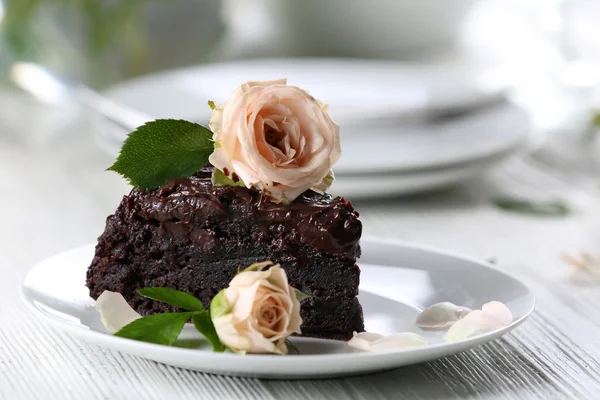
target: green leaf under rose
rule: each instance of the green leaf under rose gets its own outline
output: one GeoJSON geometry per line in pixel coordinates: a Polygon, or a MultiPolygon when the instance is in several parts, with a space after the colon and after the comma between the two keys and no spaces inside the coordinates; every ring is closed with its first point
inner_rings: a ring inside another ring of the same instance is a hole
{"type": "Polygon", "coordinates": [[[210,130],[198,124],[182,120],[162,119],[147,123],[130,133],[123,145],[116,161],[108,170],[116,172],[123,176],[134,186],[144,189],[158,188],[171,179],[191,176],[208,163],[208,158],[214,150],[213,134],[210,130]]]}
{"type": "Polygon", "coordinates": [[[305,299],[314,297],[316,296],[306,294],[297,289],[293,289],[295,290],[295,295],[298,301],[300,302],[305,299]]]}
{"type": "Polygon", "coordinates": [[[199,299],[185,292],[163,287],[152,287],[139,289],[137,291],[141,296],[166,303],[189,311],[205,311],[205,307],[199,299]]]}
{"type": "Polygon", "coordinates": [[[191,319],[195,327],[211,344],[215,352],[223,352],[226,348],[220,341],[211,320],[210,313],[198,298],[182,291],[163,287],[150,287],[137,290],[141,296],[157,301],[160,301],[185,310],[185,312],[155,314],[134,320],[116,332],[114,336],[117,336],[152,343],[167,345],[172,345],[178,338],[186,323],[191,319]]]}
{"type": "MultiPolygon", "coordinates": [[[[225,297],[225,289],[220,291],[211,301],[210,309],[206,309],[198,298],[186,292],[164,287],[150,287],[137,290],[141,296],[186,310],[182,312],[161,313],[143,317],[132,309],[120,293],[106,291],[98,298],[96,307],[101,314],[103,324],[117,336],[156,344],[169,345],[175,344],[186,323],[191,320],[195,327],[211,344],[214,352],[223,352],[229,347],[230,351],[246,353],[235,348],[227,346],[220,340],[214,320],[232,310],[225,297]]],[[[285,278],[281,281],[281,277],[276,282],[287,282],[284,271],[278,266],[268,261],[256,263],[237,273],[260,273],[265,274],[264,270],[271,268],[285,278]]],[[[304,299],[312,296],[306,295],[290,286],[286,286],[298,303],[304,299]]],[[[286,339],[288,351],[293,348],[286,339]]],[[[297,310],[299,319],[299,308],[297,310]]]]}
{"type": "Polygon", "coordinates": [[[241,179],[237,178],[237,182],[226,176],[220,169],[214,168],[212,175],[212,181],[214,185],[219,186],[237,186],[244,187],[245,185],[241,179]]]}
{"type": "Polygon", "coordinates": [[[156,314],[141,318],[134,321],[124,327],[114,334],[116,336],[157,344],[170,345],[176,341],[182,330],[185,324],[194,314],[193,312],[183,312],[179,313],[172,313],[156,314]]]}
{"type": "Polygon", "coordinates": [[[206,312],[195,314],[192,318],[193,323],[197,330],[204,335],[205,338],[211,343],[213,347],[213,351],[218,352],[222,352],[226,350],[226,348],[221,342],[216,331],[213,323],[211,318],[210,311],[206,311],[206,312]]]}

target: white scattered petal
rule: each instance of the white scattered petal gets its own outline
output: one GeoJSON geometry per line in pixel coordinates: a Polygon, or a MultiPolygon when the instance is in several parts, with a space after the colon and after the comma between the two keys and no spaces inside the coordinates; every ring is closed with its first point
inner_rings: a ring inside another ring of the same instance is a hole
{"type": "Polygon", "coordinates": [[[600,280],[600,256],[583,252],[582,253],[573,255],[567,254],[563,255],[562,260],[574,269],[574,274],[573,278],[578,281],[597,284],[600,280]]]}
{"type": "Polygon", "coordinates": [[[481,310],[474,310],[458,321],[454,323],[444,337],[444,341],[455,341],[478,335],[489,331],[501,328],[508,325],[512,322],[513,318],[511,311],[501,302],[494,301],[484,304],[481,310]]]}
{"type": "Polygon", "coordinates": [[[482,306],[482,312],[496,321],[500,324],[504,326],[508,325],[512,322],[513,318],[512,312],[508,308],[506,305],[498,301],[492,301],[487,303],[482,306]]]}
{"type": "Polygon", "coordinates": [[[370,343],[375,341],[384,337],[385,336],[375,333],[367,332],[363,332],[359,333],[353,332],[353,338],[346,343],[352,347],[357,348],[361,350],[368,351],[370,350],[370,343]]]}
{"type": "Polygon", "coordinates": [[[104,291],[98,298],[96,301],[96,309],[100,314],[102,322],[108,331],[114,333],[135,320],[141,318],[141,315],[131,308],[122,295],[119,293],[108,291],[104,291]]]}
{"type": "Polygon", "coordinates": [[[349,346],[365,351],[374,352],[379,352],[409,348],[428,345],[425,339],[416,333],[408,332],[399,333],[388,336],[384,336],[376,333],[364,332],[358,333],[354,332],[353,336],[354,337],[347,342],[349,346]]]}
{"type": "Polygon", "coordinates": [[[417,317],[416,324],[419,327],[423,329],[438,330],[444,330],[449,328],[457,321],[463,318],[472,310],[466,307],[458,306],[450,302],[441,302],[432,305],[427,308],[417,317]]]}
{"type": "Polygon", "coordinates": [[[415,333],[409,332],[405,332],[403,333],[399,333],[389,336],[384,337],[371,343],[371,351],[375,352],[416,347],[425,346],[429,343],[421,336],[415,333]]]}

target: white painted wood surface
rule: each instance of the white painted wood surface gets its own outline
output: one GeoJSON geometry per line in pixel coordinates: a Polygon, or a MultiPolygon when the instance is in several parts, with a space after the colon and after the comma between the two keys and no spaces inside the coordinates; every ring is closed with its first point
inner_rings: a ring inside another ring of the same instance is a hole
{"type": "Polygon", "coordinates": [[[104,228],[104,221],[128,190],[122,179],[104,170],[112,161],[91,144],[88,127],[83,125],[65,130],[66,134],[58,140],[43,142],[5,127],[0,128],[0,399],[272,399],[427,399],[462,398],[551,399],[555,398],[600,399],[600,285],[573,282],[570,268],[560,261],[561,253],[600,249],[597,238],[600,231],[600,186],[594,181],[566,177],[531,160],[513,159],[478,180],[451,190],[416,197],[357,202],[366,234],[392,237],[421,242],[485,258],[496,257],[501,267],[521,278],[534,290],[538,298],[538,309],[526,323],[502,339],[458,355],[423,364],[377,374],[336,380],[304,381],[266,381],[215,376],[173,368],[85,344],[47,326],[25,309],[19,297],[19,285],[30,267],[52,254],[95,240],[104,228]],[[558,194],[571,202],[575,212],[567,218],[539,218],[504,213],[490,206],[490,198],[499,194],[520,194],[544,198],[558,194]]]}

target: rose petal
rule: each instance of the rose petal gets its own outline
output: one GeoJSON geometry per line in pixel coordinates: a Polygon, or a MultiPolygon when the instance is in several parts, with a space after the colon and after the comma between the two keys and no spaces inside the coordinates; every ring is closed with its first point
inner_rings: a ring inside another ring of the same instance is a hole
{"type": "Polygon", "coordinates": [[[256,313],[253,312],[253,322],[252,324],[256,330],[271,341],[278,340],[282,338],[285,339],[288,335],[287,328],[289,324],[289,316],[288,312],[281,304],[281,296],[275,296],[280,297],[277,302],[278,303],[269,307],[278,317],[274,324],[271,324],[266,321],[262,320],[262,316],[260,312],[256,313]]]}
{"type": "Polygon", "coordinates": [[[466,307],[458,306],[449,302],[442,302],[434,304],[423,310],[417,318],[416,323],[417,326],[423,329],[442,330],[446,329],[452,326],[455,322],[464,317],[472,310],[466,307]]]}
{"type": "Polygon", "coordinates": [[[260,177],[256,174],[242,162],[235,160],[231,164],[233,169],[238,176],[243,181],[247,188],[250,188],[258,182],[260,177]]]}
{"type": "Polygon", "coordinates": [[[113,334],[135,320],[141,318],[141,315],[131,308],[122,295],[119,293],[108,291],[104,291],[98,298],[96,301],[96,309],[100,314],[103,325],[113,334]]]}
{"type": "Polygon", "coordinates": [[[444,337],[444,341],[455,341],[464,339],[484,333],[488,331],[502,327],[504,325],[495,324],[494,320],[491,319],[484,315],[481,310],[475,310],[462,319],[453,324],[444,337]]]}
{"type": "MultiPolygon", "coordinates": [[[[231,285],[226,291],[226,297],[228,298],[228,302],[232,307],[232,312],[235,321],[241,321],[245,319],[251,315],[252,310],[254,306],[254,300],[259,289],[260,282],[256,282],[250,286],[238,288],[238,292],[237,299],[231,303],[229,300],[229,295],[227,295],[233,291],[231,285]]],[[[243,274],[250,274],[255,272],[246,272],[243,274]]]]}
{"type": "Polygon", "coordinates": [[[482,310],[485,315],[503,325],[508,325],[512,322],[513,318],[512,312],[510,310],[506,305],[500,302],[496,301],[492,301],[483,305],[482,310]]]}
{"type": "Polygon", "coordinates": [[[212,321],[220,341],[229,348],[235,351],[247,352],[251,348],[252,344],[251,340],[246,336],[248,335],[241,334],[240,329],[244,326],[238,326],[234,323],[232,314],[227,314],[212,319],[212,321]]]}
{"type": "Polygon", "coordinates": [[[584,283],[590,283],[594,284],[600,282],[600,257],[596,254],[582,252],[578,254],[565,254],[561,256],[562,260],[574,269],[574,273],[572,277],[575,282],[584,283]]]}
{"type": "Polygon", "coordinates": [[[260,81],[249,81],[245,83],[242,85],[242,89],[246,92],[250,90],[251,88],[256,87],[266,87],[276,85],[286,85],[287,81],[287,78],[279,78],[279,79],[260,81]]]}
{"type": "Polygon", "coordinates": [[[429,343],[421,336],[415,333],[409,332],[405,332],[403,333],[399,333],[389,336],[387,336],[376,341],[371,343],[371,351],[373,352],[394,350],[414,347],[425,346],[429,343]]]}
{"type": "Polygon", "coordinates": [[[277,264],[266,270],[267,274],[265,279],[271,284],[285,291],[286,291],[289,285],[288,282],[287,275],[284,269],[278,264],[277,264]]]}
{"type": "Polygon", "coordinates": [[[252,266],[260,267],[261,270],[257,270],[243,271],[235,275],[229,284],[229,287],[245,287],[250,286],[257,282],[259,282],[268,278],[270,274],[270,269],[265,270],[263,269],[272,263],[262,262],[252,264],[252,266]]]}
{"type": "Polygon", "coordinates": [[[283,352],[283,349],[277,347],[275,343],[269,339],[266,338],[259,332],[249,329],[245,334],[250,341],[250,346],[247,351],[249,353],[259,354],[264,353],[269,353],[286,354],[287,348],[283,352]]]}
{"type": "Polygon", "coordinates": [[[384,336],[376,333],[365,332],[359,333],[354,332],[353,336],[354,337],[347,342],[349,346],[360,349],[361,350],[373,352],[379,352],[402,349],[428,345],[425,339],[416,333],[408,332],[399,333],[388,336],[384,336]]]}
{"type": "Polygon", "coordinates": [[[376,333],[366,332],[360,332],[362,333],[353,332],[353,337],[346,343],[350,346],[361,350],[368,351],[370,350],[370,346],[371,342],[375,341],[382,338],[384,336],[376,333]]]}
{"type": "Polygon", "coordinates": [[[275,130],[278,130],[279,128],[273,117],[269,118],[264,118],[264,125],[266,125],[270,127],[275,130]]]}
{"type": "Polygon", "coordinates": [[[509,309],[503,304],[499,302],[492,302],[484,305],[481,310],[474,310],[462,319],[453,324],[444,337],[444,341],[455,341],[478,335],[493,330],[499,329],[510,324],[513,318],[509,309]]]}
{"type": "Polygon", "coordinates": [[[353,335],[353,339],[359,339],[364,340],[370,343],[380,339],[384,337],[384,335],[372,332],[359,332],[361,333],[354,332],[353,335]]]}

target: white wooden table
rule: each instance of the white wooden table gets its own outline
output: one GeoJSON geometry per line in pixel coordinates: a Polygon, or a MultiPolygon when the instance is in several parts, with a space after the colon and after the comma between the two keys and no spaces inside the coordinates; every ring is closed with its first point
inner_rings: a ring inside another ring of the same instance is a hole
{"type": "Polygon", "coordinates": [[[426,243],[484,258],[496,257],[501,267],[524,280],[534,291],[538,299],[537,310],[526,323],[504,338],[463,353],[428,363],[377,374],[336,380],[272,381],[215,376],[178,369],[85,344],[49,327],[25,309],[19,297],[19,285],[31,266],[52,254],[94,241],[103,230],[105,217],[112,212],[128,188],[121,178],[104,170],[113,161],[92,145],[86,125],[68,129],[63,137],[50,143],[36,143],[0,124],[0,399],[238,399],[242,398],[261,399],[404,399],[469,398],[548,399],[553,398],[600,399],[600,286],[572,282],[570,267],[559,260],[562,253],[599,249],[598,239],[600,230],[600,186],[594,181],[572,179],[538,166],[536,162],[513,159],[478,180],[448,191],[408,198],[355,202],[364,223],[364,233],[426,243]],[[498,194],[519,194],[546,197],[554,193],[570,201],[575,212],[567,218],[543,218],[504,213],[492,207],[489,199],[498,194]]]}

